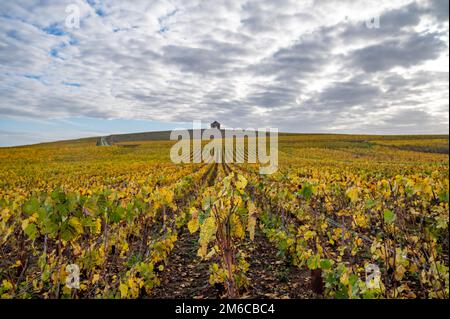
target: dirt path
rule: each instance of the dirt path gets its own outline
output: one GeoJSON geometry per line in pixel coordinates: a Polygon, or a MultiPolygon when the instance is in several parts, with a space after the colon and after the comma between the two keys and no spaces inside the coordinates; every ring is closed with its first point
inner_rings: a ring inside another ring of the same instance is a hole
{"type": "MultiPolygon", "coordinates": [[[[277,254],[278,250],[273,246],[263,234],[257,231],[254,242],[248,242],[243,248],[248,255],[247,261],[250,265],[247,275],[250,285],[240,293],[240,298],[318,298],[310,289],[310,275],[309,271],[287,265],[277,254]]],[[[225,298],[224,286],[218,285],[213,286],[209,284],[209,266],[212,261],[201,261],[197,255],[198,245],[198,233],[190,234],[186,227],[182,228],[166,267],[160,274],[161,283],[148,298],[173,299],[192,298],[196,299],[215,298],[225,298]]],[[[225,174],[231,171],[228,165],[215,165],[206,173],[204,182],[209,186],[213,185],[218,175],[218,170],[224,170],[225,174]]]]}
{"type": "MultiPolygon", "coordinates": [[[[189,298],[218,298],[220,292],[215,290],[209,283],[209,264],[206,260],[202,262],[197,255],[198,245],[198,233],[192,234],[188,231],[187,227],[183,227],[179,234],[178,239],[175,243],[175,246],[170,256],[166,268],[160,275],[161,282],[160,286],[156,287],[153,292],[149,297],[165,299],[178,298],[182,299],[189,298]]],[[[214,163],[201,179],[208,186],[212,186],[216,179],[218,173],[219,165],[214,163]]]]}
{"type": "Polygon", "coordinates": [[[108,142],[106,137],[100,137],[99,145],[102,146],[110,146],[112,145],[108,142]]]}
{"type": "Polygon", "coordinates": [[[278,251],[268,240],[263,233],[257,232],[255,236],[254,242],[249,244],[248,249],[250,256],[248,259],[250,266],[247,274],[250,284],[248,292],[250,298],[281,298],[300,299],[317,298],[310,288],[310,275],[309,271],[301,269],[297,267],[288,265],[277,255],[278,251]]]}
{"type": "MultiPolygon", "coordinates": [[[[249,254],[248,260],[250,267],[247,274],[250,284],[246,291],[241,292],[241,298],[294,298],[298,299],[311,298],[317,298],[311,290],[309,272],[285,264],[277,255],[277,251],[263,234],[257,233],[255,240],[246,247],[249,254]]],[[[223,287],[209,285],[209,262],[200,260],[197,256],[198,234],[190,234],[187,229],[183,229],[171,255],[167,267],[160,275],[161,285],[155,288],[150,298],[172,299],[187,298],[201,299],[208,298],[224,298],[224,293],[223,287]]]]}
{"type": "Polygon", "coordinates": [[[166,268],[160,275],[161,281],[161,285],[155,288],[153,292],[149,297],[152,298],[159,298],[163,299],[170,298],[215,298],[219,297],[216,290],[209,284],[209,274],[208,270],[209,266],[209,262],[201,262],[197,254],[197,249],[198,234],[190,234],[188,230],[184,228],[177,241],[166,268]]]}

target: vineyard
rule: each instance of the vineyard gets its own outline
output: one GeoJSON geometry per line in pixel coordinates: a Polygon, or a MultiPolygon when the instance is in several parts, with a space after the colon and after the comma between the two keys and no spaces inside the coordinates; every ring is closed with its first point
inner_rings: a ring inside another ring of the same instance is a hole
{"type": "MultiPolygon", "coordinates": [[[[259,164],[173,164],[168,157],[173,141],[143,141],[100,147],[91,139],[0,149],[0,298],[449,298],[448,224],[449,220],[449,181],[448,136],[406,136],[294,135],[279,136],[279,170],[271,175],[259,175],[259,164]],[[76,287],[69,285],[76,276],[80,279],[76,287]]],[[[244,159],[252,155],[246,149],[238,150],[244,159]]]]}

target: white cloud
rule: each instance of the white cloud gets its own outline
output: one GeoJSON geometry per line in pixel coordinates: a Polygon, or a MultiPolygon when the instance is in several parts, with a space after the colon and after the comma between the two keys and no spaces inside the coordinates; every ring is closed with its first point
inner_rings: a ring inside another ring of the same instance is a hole
{"type": "Polygon", "coordinates": [[[324,131],[372,133],[412,133],[429,132],[442,133],[448,130],[448,63],[441,65],[441,61],[448,61],[448,14],[442,12],[448,1],[301,1],[131,1],[49,1],[1,1],[0,6],[0,111],[1,117],[63,118],[77,116],[104,118],[146,119],[160,121],[220,120],[229,126],[277,127],[282,131],[319,132],[324,131]],[[74,3],[80,7],[81,24],[79,29],[68,29],[64,26],[66,5],[74,3]],[[364,20],[380,14],[380,29],[367,29],[364,20]],[[406,116],[409,120],[408,125],[402,124],[406,116]],[[397,119],[399,126],[393,130],[397,119]]]}

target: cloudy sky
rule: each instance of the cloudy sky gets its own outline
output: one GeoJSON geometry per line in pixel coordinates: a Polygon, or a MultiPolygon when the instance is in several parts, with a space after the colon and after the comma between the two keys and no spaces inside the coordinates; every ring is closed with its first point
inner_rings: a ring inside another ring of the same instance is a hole
{"type": "Polygon", "coordinates": [[[191,0],[149,1],[16,0],[0,2],[0,146],[13,145],[123,132],[146,131],[183,127],[193,120],[202,120],[205,124],[217,119],[228,127],[276,127],[281,131],[350,133],[401,134],[446,133],[449,127],[449,46],[448,0],[412,1],[408,0],[324,1],[305,0],[241,1],[195,1],[191,0]]]}

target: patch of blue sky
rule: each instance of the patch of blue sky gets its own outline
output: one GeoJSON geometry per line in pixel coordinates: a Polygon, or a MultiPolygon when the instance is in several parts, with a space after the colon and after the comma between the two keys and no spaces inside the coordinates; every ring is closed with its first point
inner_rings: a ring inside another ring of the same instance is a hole
{"type": "Polygon", "coordinates": [[[93,8],[97,16],[98,16],[102,17],[106,15],[105,11],[101,8],[99,6],[96,2],[97,1],[90,0],[85,1],[93,8]]]}
{"type": "Polygon", "coordinates": [[[101,9],[99,8],[95,10],[96,14],[101,17],[105,16],[105,12],[101,9]]]}
{"type": "Polygon", "coordinates": [[[70,38],[68,42],[69,45],[74,45],[78,44],[78,40],[77,40],[74,38],[70,38]]]}
{"type": "Polygon", "coordinates": [[[17,30],[10,30],[6,32],[6,36],[15,40],[22,41],[20,42],[27,43],[27,45],[30,41],[30,39],[25,35],[19,31],[17,30]]]}
{"type": "Polygon", "coordinates": [[[52,57],[58,58],[64,60],[59,54],[59,50],[63,49],[68,46],[67,45],[65,42],[61,42],[57,47],[51,49],[50,52],[49,52],[52,57]]]}
{"type": "Polygon", "coordinates": [[[23,18],[18,16],[13,16],[7,13],[1,12],[2,8],[0,6],[0,18],[2,18],[10,20],[16,20],[20,21],[24,23],[28,23],[25,21],[27,20],[23,18]]]}
{"type": "Polygon", "coordinates": [[[58,57],[58,50],[54,48],[50,50],[50,55],[54,57],[58,57]]]}
{"type": "Polygon", "coordinates": [[[115,27],[111,30],[115,33],[120,32],[124,32],[129,31],[133,29],[139,29],[139,26],[132,26],[128,28],[123,28],[115,27]]]}
{"type": "Polygon", "coordinates": [[[10,30],[6,32],[6,35],[11,38],[16,39],[20,39],[20,36],[18,32],[16,31],[18,30],[10,30]]]}
{"type": "Polygon", "coordinates": [[[158,17],[158,21],[160,24],[165,20],[175,15],[178,11],[178,9],[173,10],[172,12],[170,12],[166,15],[159,18],[158,17]]]}
{"type": "Polygon", "coordinates": [[[12,19],[14,18],[10,15],[6,13],[0,11],[0,18],[11,19],[12,19]]]}
{"type": "Polygon", "coordinates": [[[81,87],[81,83],[73,82],[63,82],[62,81],[63,85],[73,87],[81,87]]]}
{"type": "Polygon", "coordinates": [[[168,28],[168,27],[164,25],[166,20],[171,17],[175,15],[178,11],[178,9],[175,9],[166,15],[162,17],[158,18],[158,21],[160,25],[159,33],[165,33],[170,30],[168,28]]]}
{"type": "Polygon", "coordinates": [[[38,80],[42,79],[41,78],[41,76],[32,74],[26,74],[23,76],[29,79],[38,80]]]}
{"type": "Polygon", "coordinates": [[[48,34],[50,34],[56,36],[61,36],[67,34],[67,33],[63,31],[62,26],[57,23],[53,23],[46,27],[42,29],[42,30],[48,34]]]}
{"type": "Polygon", "coordinates": [[[166,18],[173,16],[178,12],[178,9],[176,9],[174,10],[168,14],[167,13],[166,18]]]}

